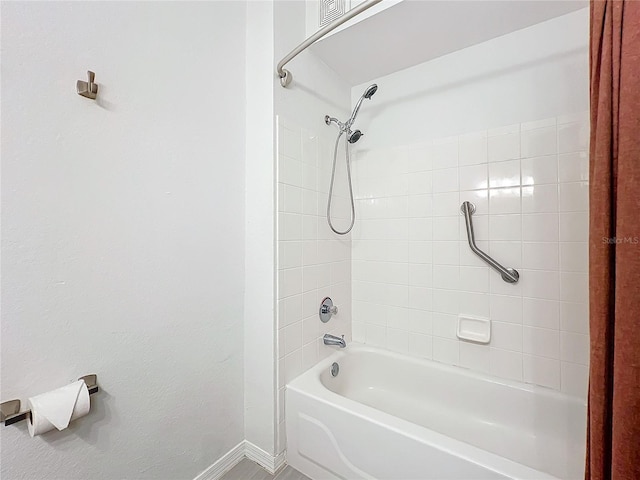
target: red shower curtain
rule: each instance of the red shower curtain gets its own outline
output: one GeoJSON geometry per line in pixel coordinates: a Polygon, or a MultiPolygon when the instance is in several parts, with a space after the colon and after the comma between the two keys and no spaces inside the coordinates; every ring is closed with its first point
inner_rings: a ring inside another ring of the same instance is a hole
{"type": "Polygon", "coordinates": [[[586,474],[588,480],[613,479],[640,479],[640,0],[591,0],[591,100],[589,277],[590,285],[590,329],[591,343],[586,474]]]}

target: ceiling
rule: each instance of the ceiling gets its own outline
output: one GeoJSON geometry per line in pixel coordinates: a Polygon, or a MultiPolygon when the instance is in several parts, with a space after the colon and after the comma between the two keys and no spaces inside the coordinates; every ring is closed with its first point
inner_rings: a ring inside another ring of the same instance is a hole
{"type": "Polygon", "coordinates": [[[481,0],[405,0],[357,22],[358,16],[352,20],[352,25],[320,40],[309,48],[352,86],[410,67],[484,41],[507,34],[588,6],[588,0],[481,0]]]}

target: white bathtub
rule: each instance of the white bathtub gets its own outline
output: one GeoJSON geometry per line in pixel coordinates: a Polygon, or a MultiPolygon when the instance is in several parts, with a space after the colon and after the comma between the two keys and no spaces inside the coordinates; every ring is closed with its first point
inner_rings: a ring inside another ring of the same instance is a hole
{"type": "Polygon", "coordinates": [[[503,380],[352,343],[286,385],[287,463],[313,479],[439,480],[452,479],[582,479],[583,475],[586,415],[586,402],[548,389],[503,380]],[[331,377],[330,368],[333,362],[340,364],[338,377],[331,377]]]}

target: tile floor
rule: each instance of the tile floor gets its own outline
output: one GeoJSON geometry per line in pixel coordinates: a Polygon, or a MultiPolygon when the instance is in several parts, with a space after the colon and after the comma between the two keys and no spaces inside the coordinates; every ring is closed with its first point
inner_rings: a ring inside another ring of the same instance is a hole
{"type": "Polygon", "coordinates": [[[245,458],[232,469],[223,476],[221,480],[310,480],[309,478],[291,467],[287,466],[274,475],[269,473],[257,464],[245,458]]]}

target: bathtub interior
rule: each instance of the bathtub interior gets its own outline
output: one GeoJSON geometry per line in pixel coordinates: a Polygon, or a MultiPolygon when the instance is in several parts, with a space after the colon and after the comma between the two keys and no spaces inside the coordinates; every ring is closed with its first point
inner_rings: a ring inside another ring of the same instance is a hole
{"type": "Polygon", "coordinates": [[[362,348],[356,348],[339,358],[340,374],[334,378],[326,368],[319,374],[320,381],[328,390],[352,400],[535,469],[562,478],[579,478],[584,467],[584,457],[586,405],[583,400],[543,388],[499,379],[470,372],[463,369],[362,348]]]}

